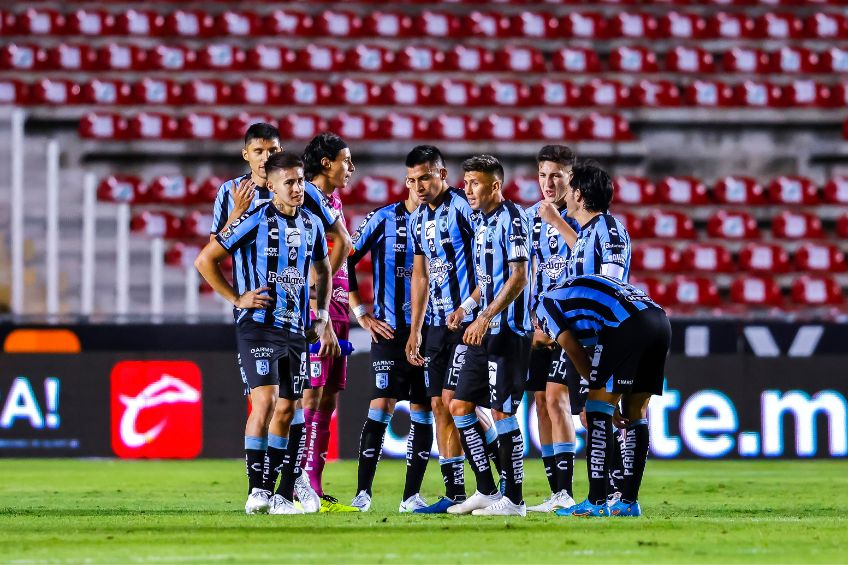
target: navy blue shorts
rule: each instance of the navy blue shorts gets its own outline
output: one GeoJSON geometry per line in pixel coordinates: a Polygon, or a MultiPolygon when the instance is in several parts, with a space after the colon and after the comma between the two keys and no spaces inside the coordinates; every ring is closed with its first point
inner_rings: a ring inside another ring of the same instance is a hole
{"type": "Polygon", "coordinates": [[[529,366],[531,336],[520,336],[510,331],[502,331],[495,335],[486,335],[481,346],[468,346],[464,356],[464,364],[460,370],[454,398],[486,407],[508,414],[515,414],[524,394],[525,382],[529,366]]]}
{"type": "Polygon", "coordinates": [[[309,358],[306,339],[304,335],[295,334],[283,329],[259,324],[247,317],[236,326],[237,349],[241,376],[247,391],[260,386],[279,385],[279,397],[291,400],[296,400],[302,397],[304,387],[308,388],[309,366],[309,358]]]}
{"type": "Polygon", "coordinates": [[[430,402],[424,380],[424,368],[415,366],[409,363],[406,356],[405,348],[409,335],[409,329],[395,331],[393,339],[389,340],[379,337],[377,343],[372,343],[370,355],[372,376],[374,384],[372,399],[381,398],[387,398],[399,400],[408,400],[413,403],[429,406],[430,402]]]}
{"type": "Polygon", "coordinates": [[[566,352],[557,346],[553,348],[539,348],[531,350],[530,357],[528,377],[525,388],[528,391],[545,391],[547,383],[555,383],[568,388],[570,402],[572,414],[578,415],[583,409],[588,391],[588,381],[580,376],[566,352]]]}

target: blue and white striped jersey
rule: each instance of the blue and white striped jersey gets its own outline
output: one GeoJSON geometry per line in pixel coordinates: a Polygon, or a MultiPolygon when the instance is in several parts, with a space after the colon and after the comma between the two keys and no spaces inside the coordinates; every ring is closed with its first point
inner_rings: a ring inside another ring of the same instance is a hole
{"type": "Polygon", "coordinates": [[[237,272],[233,287],[239,294],[267,286],[273,303],[266,309],[236,309],[236,323],[249,316],[258,323],[281,328],[297,334],[303,334],[309,325],[309,270],[313,261],[319,261],[328,256],[324,230],[318,219],[310,212],[300,207],[292,217],[283,214],[269,201],[232,222],[216,236],[216,240],[231,254],[238,252],[243,256],[244,270],[237,272]]]}
{"type": "Polygon", "coordinates": [[[630,237],[624,225],[610,213],[604,213],[596,216],[580,229],[572,254],[569,265],[569,276],[600,274],[611,276],[625,282],[629,280],[631,257],[631,246],[630,237]]]}
{"type": "MultiPolygon", "coordinates": [[[[447,316],[459,308],[464,301],[470,297],[476,286],[473,270],[473,244],[476,216],[462,192],[454,188],[449,188],[440,204],[434,210],[427,204],[422,204],[412,215],[410,222],[415,255],[424,255],[428,263],[430,287],[429,306],[426,321],[429,326],[442,326],[446,324],[447,316]]],[[[471,322],[474,317],[470,314],[464,318],[464,322],[471,322]]]]}
{"type": "Polygon", "coordinates": [[[616,327],[636,313],[647,308],[661,308],[640,289],[612,277],[600,275],[585,275],[571,278],[541,294],[536,313],[540,326],[554,341],[563,331],[570,330],[583,346],[592,346],[597,344],[599,333],[606,327],[616,327]]]}
{"type": "MultiPolygon", "coordinates": [[[[353,252],[348,261],[348,272],[354,274],[354,267],[367,253],[371,252],[374,295],[373,311],[374,317],[386,322],[394,329],[407,328],[411,322],[410,282],[412,273],[414,252],[409,224],[411,217],[403,201],[375,209],[365,218],[352,237],[353,243],[353,252]]],[[[350,290],[357,290],[356,276],[350,275],[350,290]]]]}
{"type": "MultiPolygon", "coordinates": [[[[530,253],[528,220],[522,209],[513,202],[505,200],[489,213],[481,217],[476,230],[474,254],[477,283],[480,288],[480,307],[483,311],[503,289],[510,274],[509,264],[516,262],[529,262],[530,253]]],[[[491,321],[489,331],[493,336],[507,330],[523,336],[531,330],[529,311],[530,290],[526,285],[520,295],[491,321]]]]}
{"type": "MultiPolygon", "coordinates": [[[[541,201],[528,208],[525,212],[531,227],[530,242],[531,259],[535,266],[535,275],[533,279],[533,292],[531,300],[531,306],[534,310],[540,294],[568,277],[568,264],[571,254],[571,249],[555,227],[545,222],[541,217],[538,212],[541,201]]],[[[580,228],[578,222],[566,216],[567,210],[564,206],[560,212],[561,217],[579,234],[580,228]]]]}

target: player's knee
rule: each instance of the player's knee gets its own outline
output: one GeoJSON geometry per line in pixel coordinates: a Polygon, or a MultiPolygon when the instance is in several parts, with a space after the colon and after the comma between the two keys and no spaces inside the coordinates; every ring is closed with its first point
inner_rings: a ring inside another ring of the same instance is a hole
{"type": "Polygon", "coordinates": [[[569,398],[567,390],[562,393],[552,394],[546,394],[546,406],[548,413],[548,417],[552,420],[556,419],[558,421],[562,420],[566,414],[570,414],[571,410],[569,398]]]}
{"type": "Polygon", "coordinates": [[[474,411],[474,406],[470,403],[455,399],[450,402],[449,409],[451,416],[462,416],[470,414],[474,411]]]}
{"type": "Polygon", "coordinates": [[[378,398],[371,401],[369,408],[372,409],[380,410],[389,414],[393,413],[395,404],[396,401],[386,398],[378,398]]]}

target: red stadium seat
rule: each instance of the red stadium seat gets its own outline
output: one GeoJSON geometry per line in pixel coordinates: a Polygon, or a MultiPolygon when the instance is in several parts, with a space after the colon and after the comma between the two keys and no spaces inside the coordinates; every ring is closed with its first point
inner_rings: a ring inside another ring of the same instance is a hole
{"type": "Polygon", "coordinates": [[[458,45],[444,55],[444,60],[440,59],[439,66],[449,70],[453,70],[469,72],[475,72],[487,70],[493,67],[495,63],[495,54],[481,47],[458,45]]]}
{"type": "Polygon", "coordinates": [[[182,91],[184,100],[186,104],[211,105],[225,104],[229,102],[231,91],[230,87],[217,80],[198,79],[194,79],[183,85],[182,91]]]}
{"type": "Polygon", "coordinates": [[[519,116],[511,115],[489,114],[480,121],[478,135],[480,140],[509,141],[526,139],[528,134],[528,125],[526,120],[519,116]]]}
{"type": "Polygon", "coordinates": [[[641,80],[630,88],[630,101],[631,105],[639,107],[672,107],[681,105],[681,94],[678,86],[670,81],[663,81],[641,80]]]}
{"type": "Polygon", "coordinates": [[[202,210],[194,210],[188,214],[182,219],[181,232],[181,237],[194,238],[207,238],[212,228],[212,218],[208,211],[202,210]]]}
{"type": "Polygon", "coordinates": [[[559,27],[559,20],[548,13],[539,12],[535,11],[524,11],[512,17],[511,28],[514,35],[527,38],[540,39],[556,37],[559,27]]]}
{"type": "Polygon", "coordinates": [[[802,20],[790,13],[766,13],[756,18],[756,33],[761,37],[771,39],[781,39],[781,40],[802,38],[804,34],[804,24],[802,20]]]}
{"type": "Polygon", "coordinates": [[[582,92],[584,105],[593,106],[619,107],[624,106],[629,97],[629,89],[620,82],[612,80],[596,78],[591,80],[583,86],[582,92]]]}
{"type": "Polygon", "coordinates": [[[119,80],[102,80],[96,79],[81,85],[80,101],[85,104],[100,105],[115,105],[134,104],[136,101],[133,92],[132,86],[119,80]]]}
{"type": "Polygon", "coordinates": [[[25,11],[14,16],[14,25],[12,28],[17,34],[27,36],[48,35],[60,35],[64,32],[65,22],[65,17],[55,10],[30,8],[25,11]]]}
{"type": "Polygon", "coordinates": [[[28,105],[30,101],[28,85],[20,81],[7,79],[0,79],[0,104],[9,105],[28,105]]]}
{"type": "Polygon", "coordinates": [[[90,113],[84,115],[80,121],[79,133],[82,138],[109,140],[120,139],[125,138],[128,134],[127,130],[128,126],[127,122],[117,114],[101,113],[90,113]]]}
{"type": "Polygon", "coordinates": [[[363,22],[363,34],[370,37],[375,37],[398,38],[409,37],[413,35],[413,24],[414,20],[412,16],[400,13],[378,12],[372,12],[364,17],[363,22]]]}
{"type": "Polygon", "coordinates": [[[154,23],[157,17],[161,18],[164,16],[158,15],[153,11],[147,10],[129,9],[115,15],[115,22],[113,28],[115,34],[121,36],[151,36],[154,32],[154,23]]]}
{"type": "Polygon", "coordinates": [[[821,220],[818,216],[812,214],[798,213],[788,211],[784,211],[779,214],[773,219],[772,226],[773,235],[778,238],[797,239],[801,239],[820,238],[824,236],[821,220]]]}
{"type": "Polygon", "coordinates": [[[642,236],[651,238],[664,239],[696,239],[696,234],[694,228],[694,224],[691,218],[682,212],[654,210],[643,219],[641,230],[642,236]]]}
{"type": "Polygon", "coordinates": [[[787,176],[783,175],[774,179],[768,188],[768,195],[771,202],[777,204],[790,204],[813,205],[819,204],[820,201],[818,191],[818,187],[809,178],[798,176],[787,176]]]}
{"type": "Polygon", "coordinates": [[[789,255],[785,248],[777,244],[749,243],[740,250],[739,257],[739,265],[742,270],[758,273],[784,273],[790,271],[790,266],[789,255]]]}
{"type": "Polygon", "coordinates": [[[662,306],[666,305],[668,301],[667,294],[667,286],[656,278],[646,277],[641,277],[631,276],[629,282],[630,284],[642,290],[656,302],[662,306]]]}
{"type": "Polygon", "coordinates": [[[413,107],[425,105],[429,102],[429,88],[420,83],[416,82],[400,80],[395,80],[383,86],[381,90],[381,104],[413,107]]]}
{"type": "Polygon", "coordinates": [[[703,37],[707,30],[707,23],[705,19],[697,14],[671,11],[659,18],[658,25],[658,36],[676,39],[697,39],[703,37]]]}
{"type": "Polygon", "coordinates": [[[561,37],[580,39],[601,39],[607,36],[607,22],[602,14],[595,12],[570,12],[560,20],[561,37]]]}
{"type": "Polygon", "coordinates": [[[508,45],[495,53],[495,61],[498,68],[520,73],[529,72],[541,72],[545,70],[545,59],[543,53],[539,50],[531,47],[515,45],[508,45]]]}
{"type": "Polygon", "coordinates": [[[825,202],[833,204],[848,204],[848,176],[838,176],[828,181],[823,190],[825,202]]]}
{"type": "Polygon", "coordinates": [[[329,126],[332,131],[337,132],[342,138],[355,140],[370,139],[374,138],[377,131],[377,123],[368,114],[356,113],[340,113],[329,121],[329,126]]]}
{"type": "Polygon", "coordinates": [[[738,240],[751,239],[760,237],[760,232],[755,219],[749,214],[745,212],[738,212],[732,211],[720,210],[708,218],[707,227],[707,232],[709,236],[717,238],[738,240]]]}
{"type": "Polygon", "coordinates": [[[26,45],[11,43],[0,48],[0,65],[5,69],[20,71],[31,71],[46,63],[47,55],[41,48],[30,45],[26,45]]]}
{"type": "Polygon", "coordinates": [[[615,210],[614,213],[616,217],[624,226],[630,235],[632,239],[637,239],[643,236],[644,232],[643,227],[643,220],[636,215],[630,212],[624,212],[615,210]]]}
{"type": "Polygon", "coordinates": [[[217,34],[226,37],[248,37],[261,34],[263,25],[262,20],[255,12],[237,12],[228,10],[217,15],[215,22],[217,34]]]}
{"type": "Polygon", "coordinates": [[[688,73],[708,73],[714,71],[714,59],[712,54],[701,48],[686,46],[677,46],[667,53],[665,61],[666,68],[670,71],[688,73]]]}
{"type": "Polygon", "coordinates": [[[248,49],[245,54],[245,65],[256,70],[277,71],[295,67],[296,54],[289,49],[274,45],[260,44],[248,49]]]}
{"type": "Polygon", "coordinates": [[[837,221],[836,228],[837,234],[839,237],[848,238],[848,212],[839,217],[837,221]]]}
{"type": "Polygon", "coordinates": [[[634,176],[618,176],[613,179],[614,191],[614,200],[618,203],[623,203],[633,205],[642,205],[653,204],[657,202],[657,191],[655,185],[645,178],[634,176]]]}
{"type": "Polygon", "coordinates": [[[529,96],[529,102],[533,105],[565,107],[579,105],[581,101],[581,92],[579,87],[569,82],[548,80],[544,80],[540,82],[532,85],[529,96]]]}
{"type": "Polygon", "coordinates": [[[541,200],[539,180],[537,177],[525,176],[521,176],[511,179],[504,187],[503,191],[506,198],[529,206],[541,200]]]}
{"type": "Polygon", "coordinates": [[[617,115],[603,115],[595,113],[591,113],[581,119],[579,123],[579,131],[581,136],[586,139],[608,141],[625,141],[632,140],[634,137],[625,119],[617,115]]]}
{"type": "Polygon", "coordinates": [[[447,38],[453,36],[461,27],[461,19],[452,14],[445,12],[425,11],[414,16],[414,23],[413,28],[415,31],[429,37],[442,38],[447,38]]]}
{"type": "Polygon", "coordinates": [[[782,304],[783,298],[779,287],[773,279],[764,277],[750,276],[742,276],[732,282],[730,290],[731,300],[738,304],[743,304],[749,306],[778,306],[782,304]]]}
{"type": "Polygon", "coordinates": [[[276,9],[270,13],[264,18],[263,29],[265,35],[281,37],[308,37],[314,35],[314,22],[311,17],[306,16],[303,12],[287,9],[276,9]]]}
{"type": "Polygon", "coordinates": [[[804,23],[806,32],[809,37],[821,39],[843,39],[848,38],[848,18],[844,15],[837,12],[825,12],[817,11],[808,16],[804,23]]]}
{"type": "Polygon", "coordinates": [[[244,78],[231,88],[231,103],[238,104],[263,105],[275,105],[279,103],[282,95],[281,86],[270,81],[244,78]]]}
{"type": "Polygon", "coordinates": [[[802,271],[837,272],[845,272],[848,267],[846,264],[845,254],[841,249],[833,245],[808,243],[804,243],[795,252],[794,259],[797,270],[802,271]]]}
{"type": "Polygon", "coordinates": [[[368,81],[349,79],[345,79],[330,89],[335,97],[331,99],[338,104],[356,106],[368,106],[377,104],[381,98],[380,87],[368,81]]]}
{"type": "Polygon", "coordinates": [[[597,53],[593,49],[569,46],[561,48],[554,52],[552,61],[554,70],[563,72],[580,73],[592,73],[601,71],[601,64],[597,53]]]}
{"type": "MultiPolygon", "coordinates": [[[[424,72],[440,71],[445,67],[446,55],[442,52],[430,46],[411,45],[404,48],[397,54],[396,61],[398,68],[405,71],[424,72]]],[[[461,70],[475,70],[473,69],[458,69],[461,70]]]]}
{"type": "Polygon", "coordinates": [[[817,54],[805,48],[786,45],[771,54],[771,66],[774,72],[779,73],[813,73],[817,71],[819,67],[819,58],[817,54]]]}
{"type": "Polygon", "coordinates": [[[733,106],[735,103],[735,94],[733,88],[722,82],[718,81],[712,81],[696,80],[689,84],[685,89],[684,96],[687,104],[700,107],[708,107],[712,108],[733,106]]]}
{"type": "Polygon", "coordinates": [[[131,231],[150,237],[162,237],[170,239],[180,238],[183,234],[182,229],[182,221],[179,217],[167,212],[143,211],[132,216],[131,221],[131,231]]]}
{"type": "Polygon", "coordinates": [[[693,177],[670,176],[665,178],[657,184],[657,190],[661,201],[671,204],[690,205],[700,205],[709,203],[706,185],[701,181],[693,177]]]}
{"type": "Polygon", "coordinates": [[[842,304],[844,300],[843,290],[835,280],[829,277],[813,276],[803,275],[792,282],[791,291],[792,302],[796,304],[811,306],[822,305],[835,305],[842,304]]]}
{"type": "Polygon", "coordinates": [[[196,65],[200,68],[208,70],[220,71],[235,70],[244,68],[246,60],[246,55],[244,51],[236,46],[231,44],[221,43],[206,44],[198,53],[196,59],[196,65]]]}
{"type": "Polygon", "coordinates": [[[493,39],[507,37],[511,35],[509,18],[493,12],[489,13],[476,11],[466,15],[463,19],[463,31],[467,34],[472,36],[493,39]]]}
{"type": "Polygon", "coordinates": [[[280,118],[279,125],[281,136],[284,140],[296,139],[301,140],[309,140],[322,131],[326,130],[328,126],[324,119],[315,114],[286,113],[283,117],[280,118]]]}
{"type": "Polygon", "coordinates": [[[133,98],[138,104],[159,105],[167,105],[171,106],[180,104],[183,99],[181,86],[170,80],[164,79],[145,78],[132,86],[133,98]]]}
{"type": "Polygon", "coordinates": [[[707,34],[711,37],[735,40],[750,38],[755,35],[756,27],[754,20],[743,13],[731,12],[718,12],[707,19],[707,34]]]}
{"type": "Polygon", "coordinates": [[[736,268],[731,253],[723,246],[715,244],[703,244],[695,243],[686,247],[681,254],[681,265],[684,270],[717,273],[733,272],[736,268]]]}
{"type": "Polygon", "coordinates": [[[146,192],[141,181],[138,177],[130,176],[110,176],[103,179],[99,184],[97,188],[97,196],[98,200],[110,202],[135,203],[140,196],[146,192]]]}
{"type": "Polygon", "coordinates": [[[328,72],[340,70],[344,66],[345,55],[342,51],[333,46],[312,44],[297,52],[296,60],[300,68],[305,71],[328,72]]]}
{"type": "Polygon", "coordinates": [[[350,202],[362,204],[380,205],[389,203],[406,197],[406,189],[402,186],[392,177],[380,176],[367,176],[360,178],[349,190],[350,202]]]}
{"type": "Polygon", "coordinates": [[[477,85],[469,81],[444,80],[431,87],[430,96],[431,103],[451,107],[465,107],[478,105],[480,101],[480,90],[477,85]]]}
{"type": "Polygon", "coordinates": [[[384,47],[376,45],[359,44],[346,53],[346,61],[348,68],[353,70],[373,72],[377,73],[391,71],[394,64],[394,53],[384,47]]]}
{"type": "Polygon", "coordinates": [[[154,23],[154,34],[161,36],[177,36],[182,38],[205,37],[211,37],[216,34],[214,17],[210,14],[205,13],[198,10],[177,10],[170,13],[162,20],[157,19],[154,23]]]}
{"type": "Polygon", "coordinates": [[[386,139],[408,140],[426,138],[428,133],[429,125],[427,120],[417,115],[411,114],[407,114],[389,113],[378,121],[378,133],[381,138],[386,139]]]}
{"type": "Polygon", "coordinates": [[[181,242],[176,242],[168,247],[164,255],[164,260],[166,265],[187,268],[193,268],[193,264],[201,249],[200,245],[192,245],[181,242]]]}
{"type": "Polygon", "coordinates": [[[116,71],[137,71],[146,69],[148,65],[148,52],[134,45],[109,44],[98,49],[98,64],[104,69],[116,71]]]}
{"type": "Polygon", "coordinates": [[[769,72],[772,67],[770,56],[766,52],[753,48],[738,46],[723,54],[723,66],[726,71],[750,74],[761,74],[769,72]]]}
{"type": "MultiPolygon", "coordinates": [[[[198,64],[198,54],[184,46],[176,45],[156,45],[148,54],[146,63],[149,68],[154,70],[175,71],[180,71],[192,69],[198,64]]],[[[215,46],[206,46],[201,53],[201,57],[204,62],[200,65],[204,68],[213,68],[207,67],[209,59],[209,51],[216,53],[218,52],[215,46]]]]}
{"type": "Polygon", "coordinates": [[[616,37],[629,38],[643,40],[654,38],[658,36],[659,26],[657,20],[652,15],[645,13],[637,13],[617,12],[609,21],[609,36],[616,37]]]}
{"type": "Polygon", "coordinates": [[[820,54],[820,71],[837,74],[838,73],[844,73],[848,72],[848,48],[836,46],[832,46],[820,54]]]}
{"type": "Polygon", "coordinates": [[[328,10],[318,14],[315,18],[315,30],[318,35],[323,36],[346,38],[360,37],[363,26],[362,19],[354,13],[344,11],[328,10]]]}
{"type": "Polygon", "coordinates": [[[150,202],[159,203],[180,204],[185,202],[191,190],[190,188],[194,184],[190,178],[180,175],[174,176],[159,176],[148,184],[148,197],[150,202]]]}
{"type": "Polygon", "coordinates": [[[644,47],[632,46],[622,46],[613,49],[610,55],[609,60],[610,70],[617,72],[642,73],[656,72],[658,68],[656,54],[644,47]]]}
{"type": "Polygon", "coordinates": [[[115,16],[101,10],[77,10],[67,15],[66,19],[64,32],[68,35],[97,36],[105,36],[114,34],[115,16]]]}
{"type": "Polygon", "coordinates": [[[726,204],[749,205],[758,205],[767,203],[765,192],[762,186],[754,179],[749,177],[735,176],[729,176],[718,179],[713,188],[713,192],[717,203],[726,204]]]}
{"type": "MultiPolygon", "coordinates": [[[[214,116],[215,120],[199,121],[195,129],[200,130],[194,137],[198,137],[212,135],[221,140],[230,140],[243,139],[243,135],[250,125],[258,122],[267,123],[276,126],[278,125],[276,121],[271,115],[262,113],[259,114],[246,112],[240,112],[240,113],[228,119],[220,116],[214,116]]],[[[203,117],[207,120],[207,115],[203,117]]]]}
{"type": "Polygon", "coordinates": [[[665,245],[641,244],[633,248],[632,257],[633,268],[642,271],[647,271],[671,273],[680,271],[681,263],[680,255],[673,247],[665,245]]]}
{"type": "Polygon", "coordinates": [[[550,140],[562,142],[564,140],[571,140],[579,138],[579,127],[577,122],[567,115],[563,115],[542,113],[531,118],[528,123],[528,138],[540,140],[550,140]]]}
{"type": "Polygon", "coordinates": [[[30,98],[32,102],[36,104],[59,105],[71,105],[80,103],[81,95],[81,89],[78,84],[65,80],[47,79],[43,79],[30,86],[30,98]]]}
{"type": "Polygon", "coordinates": [[[469,116],[448,115],[442,114],[431,121],[431,130],[437,139],[462,141],[472,139],[476,136],[477,128],[476,122],[472,121],[469,116]]]}
{"type": "Polygon", "coordinates": [[[840,104],[836,98],[837,94],[832,93],[826,85],[820,84],[810,79],[796,79],[783,86],[782,101],[783,106],[791,108],[807,106],[808,107],[826,106],[831,105],[836,106],[840,104]]]}
{"type": "Polygon", "coordinates": [[[480,102],[484,104],[499,106],[506,106],[511,107],[527,105],[530,98],[530,89],[523,81],[513,80],[505,80],[497,79],[485,84],[480,90],[480,102]]]}
{"type": "Polygon", "coordinates": [[[720,300],[717,287],[713,280],[705,277],[696,277],[676,276],[667,286],[666,295],[665,293],[667,304],[694,307],[698,307],[719,306],[720,300]]]}
{"type": "Polygon", "coordinates": [[[129,118],[127,122],[128,132],[129,139],[147,139],[151,140],[168,139],[177,139],[182,133],[176,119],[168,114],[158,113],[142,112],[129,118]]]}
{"type": "Polygon", "coordinates": [[[320,105],[322,102],[330,99],[332,94],[331,88],[326,84],[319,81],[295,79],[289,83],[282,85],[280,96],[282,103],[309,106],[320,105]]]}
{"type": "Polygon", "coordinates": [[[40,67],[54,70],[71,71],[96,71],[101,65],[100,58],[96,50],[87,45],[75,44],[61,44],[42,53],[42,57],[38,62],[40,67]]]}

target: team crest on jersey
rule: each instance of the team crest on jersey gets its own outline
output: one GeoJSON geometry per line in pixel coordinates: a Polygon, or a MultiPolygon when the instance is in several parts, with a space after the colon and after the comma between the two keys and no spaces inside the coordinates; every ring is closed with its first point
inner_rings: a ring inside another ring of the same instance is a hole
{"type": "Polygon", "coordinates": [[[285,240],[286,246],[291,247],[299,247],[302,241],[301,234],[301,230],[298,228],[285,228],[285,240]]]}
{"type": "Polygon", "coordinates": [[[553,249],[557,248],[559,243],[557,238],[555,237],[550,237],[549,240],[549,247],[553,249]]]}
{"type": "Polygon", "coordinates": [[[376,387],[382,390],[388,388],[389,374],[385,372],[376,373],[376,387]]]}
{"type": "Polygon", "coordinates": [[[431,278],[436,284],[440,285],[447,279],[449,272],[453,267],[450,263],[446,262],[439,258],[434,258],[429,261],[429,273],[431,278]]]}
{"type": "Polygon", "coordinates": [[[292,295],[298,294],[304,285],[305,279],[302,273],[297,269],[293,267],[286,267],[281,273],[269,272],[267,280],[269,284],[279,284],[288,293],[292,295]]]}
{"type": "Polygon", "coordinates": [[[269,360],[265,359],[256,360],[256,370],[258,375],[263,376],[268,375],[270,371],[270,364],[269,360]]]}
{"type": "Polygon", "coordinates": [[[227,226],[224,230],[221,231],[219,235],[222,239],[226,239],[230,238],[233,234],[233,229],[231,226],[227,226]]]}
{"type": "Polygon", "coordinates": [[[564,272],[567,267],[567,260],[563,257],[557,254],[548,258],[548,260],[539,265],[539,266],[548,277],[552,279],[557,279],[564,272]]]}
{"type": "Polygon", "coordinates": [[[448,218],[444,217],[440,219],[439,226],[440,231],[444,232],[448,231],[448,218]]]}

